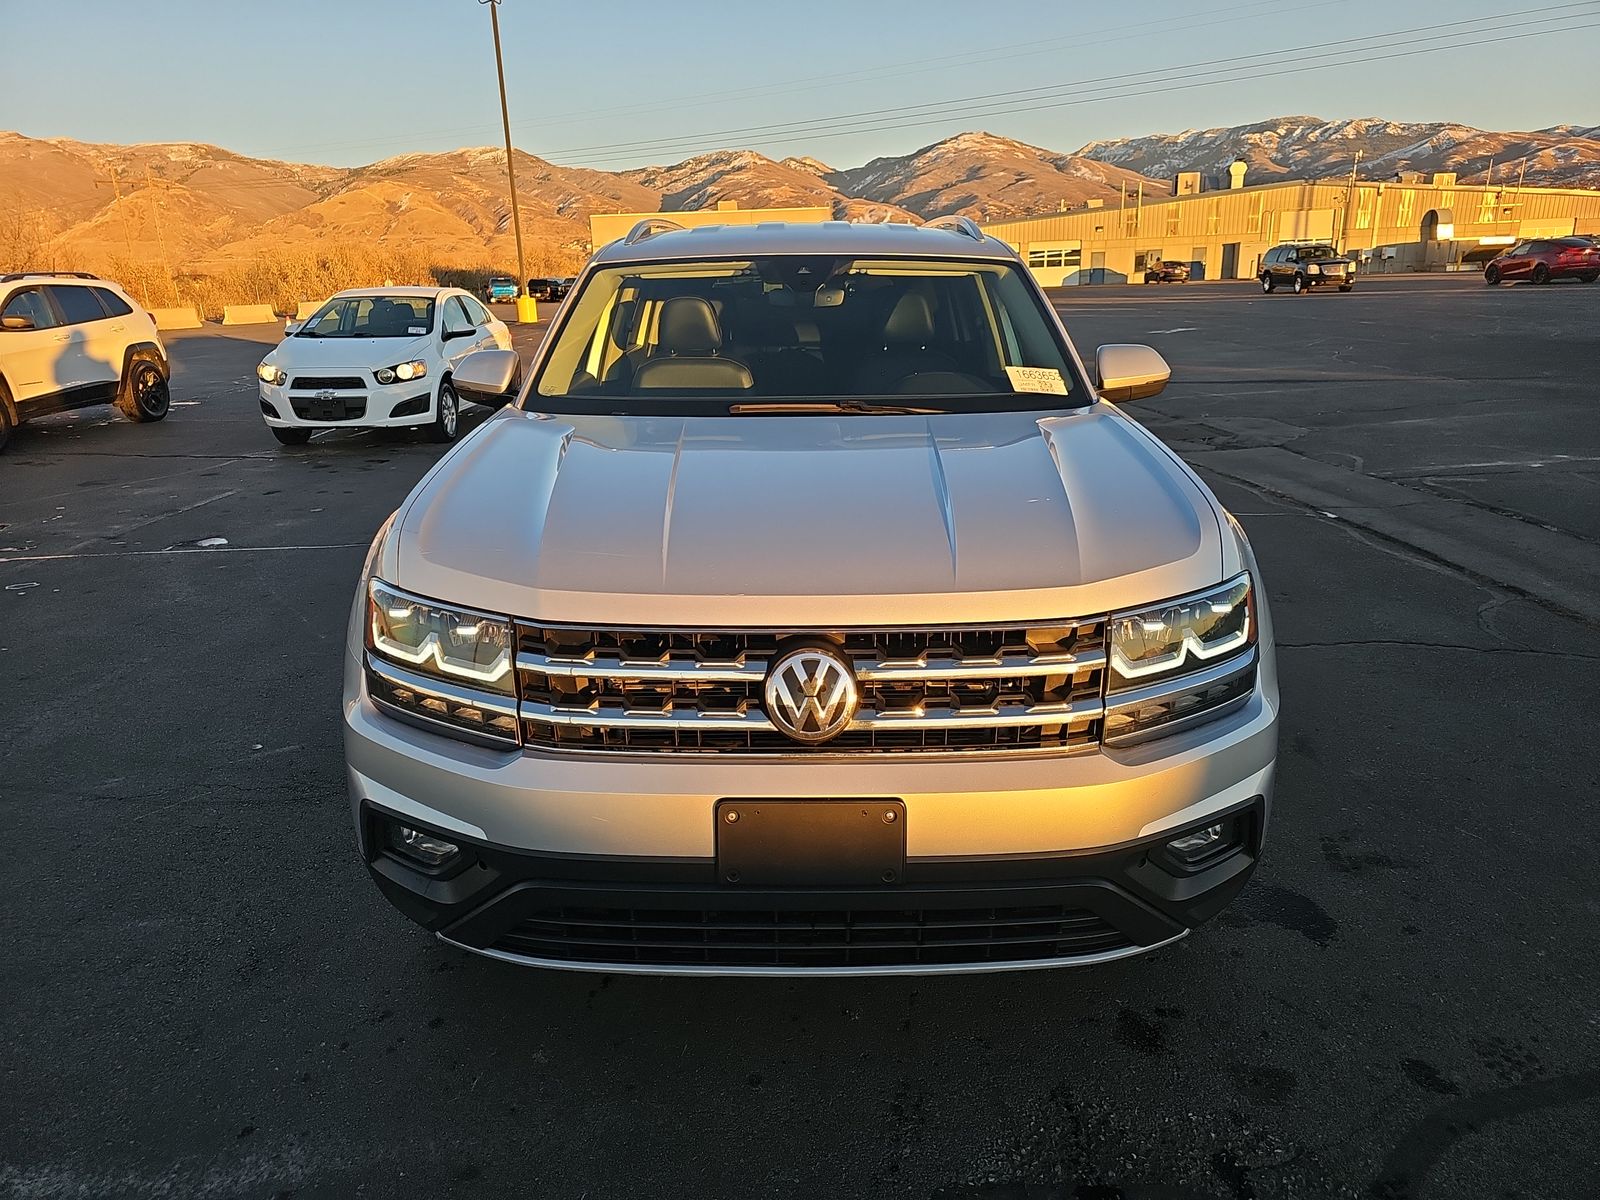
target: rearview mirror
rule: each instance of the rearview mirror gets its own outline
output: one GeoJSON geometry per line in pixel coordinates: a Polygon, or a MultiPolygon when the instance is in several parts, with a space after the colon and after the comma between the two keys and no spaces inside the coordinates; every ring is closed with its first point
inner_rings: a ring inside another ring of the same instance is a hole
{"type": "Polygon", "coordinates": [[[1137,344],[1107,344],[1099,347],[1096,356],[1096,364],[1099,381],[1098,391],[1102,398],[1114,402],[1123,402],[1155,396],[1164,390],[1171,376],[1171,369],[1162,356],[1151,347],[1137,344]]]}
{"type": "Polygon", "coordinates": [[[455,369],[452,378],[456,391],[472,402],[499,406],[511,401],[520,386],[520,356],[514,351],[494,349],[477,351],[467,355],[455,369]]]}

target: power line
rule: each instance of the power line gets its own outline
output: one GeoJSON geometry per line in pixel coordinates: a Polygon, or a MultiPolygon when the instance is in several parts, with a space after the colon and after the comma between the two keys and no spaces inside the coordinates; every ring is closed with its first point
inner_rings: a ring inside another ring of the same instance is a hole
{"type": "MultiPolygon", "coordinates": [[[[577,146],[543,152],[539,157],[554,158],[603,151],[616,151],[598,161],[655,152],[688,143],[728,137],[765,136],[768,140],[780,136],[804,136],[815,130],[830,136],[910,127],[936,122],[920,121],[914,124],[885,124],[869,120],[876,117],[909,116],[968,119],[1018,111],[1017,106],[994,108],[995,102],[1030,96],[1033,102],[1092,88],[1097,83],[1113,84],[1101,99],[1148,92],[1141,79],[1168,77],[1178,67],[1166,66],[1132,73],[1123,72],[1067,84],[1061,83],[812,119],[729,128],[679,136],[577,146]],[[977,103],[978,111],[956,107],[977,103]]],[[[1503,22],[1503,18],[1580,8],[1596,9],[1595,0],[1517,11],[1490,17],[1417,27],[1321,43],[1326,49],[1308,55],[1291,46],[1184,65],[1185,79],[1254,69],[1254,62],[1294,53],[1301,64],[1310,59],[1339,57],[1344,66],[1350,53],[1363,53],[1372,48],[1361,43],[1376,42],[1392,46],[1441,41],[1447,43],[1425,52],[1487,43],[1459,42],[1451,39],[1539,24],[1550,24],[1567,18],[1543,17],[1521,22],[1503,22]],[[1482,29],[1459,30],[1456,34],[1429,32],[1464,25],[1484,25],[1482,29]],[[1393,41],[1409,34],[1424,34],[1408,41],[1393,41]],[[1199,67],[1217,67],[1211,71],[1194,71],[1199,67]]],[[[1558,28],[1538,32],[1561,32],[1558,28]]]]}
{"type": "MultiPolygon", "coordinates": [[[[1050,39],[1006,43],[979,50],[899,62],[828,75],[798,77],[767,84],[690,95],[667,107],[647,101],[557,115],[512,124],[514,129],[577,123],[591,117],[643,113],[656,117],[718,100],[809,91],[824,83],[894,78],[933,64],[967,65],[1056,52],[1057,46],[1066,45],[1076,49],[1134,40],[1144,35],[1130,31],[1170,25],[1168,18],[1050,39]]],[[[418,139],[467,134],[489,130],[491,126],[479,124],[395,135],[391,137],[298,144],[269,151],[273,154],[310,150],[415,143],[418,139]]],[[[1215,11],[1219,14],[1266,8],[1277,16],[1350,2],[1346,0],[1321,0],[1285,9],[1275,0],[1254,0],[1215,11]]],[[[1228,24],[1266,14],[1252,12],[1242,15],[1186,24],[1185,30],[1228,24]]]]}

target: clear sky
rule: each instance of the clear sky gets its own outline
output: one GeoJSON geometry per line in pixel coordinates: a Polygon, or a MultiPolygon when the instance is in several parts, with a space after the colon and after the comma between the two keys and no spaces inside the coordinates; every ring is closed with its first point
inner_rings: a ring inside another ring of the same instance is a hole
{"type": "MultiPolygon", "coordinates": [[[[503,1],[500,8],[513,130],[518,147],[561,163],[613,169],[676,160],[725,145],[816,157],[839,167],[909,150],[975,127],[1065,152],[1093,139],[1241,123],[1287,114],[1455,121],[1497,130],[1600,123],[1600,78],[1589,65],[1600,39],[1600,2],[1553,5],[1547,0],[1152,0],[1089,4],[1065,0],[677,0],[503,1]]],[[[500,132],[488,11],[476,0],[0,0],[0,128],[97,142],[204,141],[253,155],[351,166],[400,153],[496,143],[500,132]]]]}

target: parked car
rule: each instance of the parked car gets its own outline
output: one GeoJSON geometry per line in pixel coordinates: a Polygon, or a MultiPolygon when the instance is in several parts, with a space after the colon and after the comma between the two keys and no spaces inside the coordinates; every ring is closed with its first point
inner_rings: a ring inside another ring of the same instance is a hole
{"type": "Polygon", "coordinates": [[[496,276],[491,278],[485,288],[485,300],[490,303],[513,302],[518,298],[518,290],[516,280],[509,276],[496,276]]]}
{"type": "Polygon", "coordinates": [[[527,281],[527,293],[536,299],[552,301],[563,299],[566,295],[571,281],[567,279],[555,278],[532,278],[527,281]]]}
{"type": "Polygon", "coordinates": [[[134,422],[160,421],[168,414],[170,401],[168,358],[152,317],[115,283],[80,272],[25,272],[0,276],[0,449],[4,449],[15,427],[31,418],[54,412],[111,403],[134,422]]]}
{"type": "Polygon", "coordinates": [[[1342,256],[1331,246],[1324,244],[1285,244],[1274,248],[1264,257],[1258,278],[1264,293],[1272,293],[1279,286],[1289,287],[1296,295],[1302,295],[1314,289],[1335,286],[1342,292],[1351,292],[1355,283],[1355,267],[1353,262],[1342,256]]]}
{"type": "Polygon", "coordinates": [[[1600,278],[1600,247],[1594,239],[1582,235],[1549,239],[1535,239],[1521,242],[1490,261],[1484,268],[1485,283],[1492,286],[1504,282],[1528,281],[1538,285],[1569,278],[1588,283],[1600,278]]]}
{"type": "MultiPolygon", "coordinates": [[[[918,228],[830,223],[661,232],[659,219],[599,251],[534,357],[520,395],[438,464],[375,537],[350,614],[342,711],[350,798],[361,851],[378,887],[402,911],[449,942],[507,962],[598,971],[781,974],[971,971],[1104,962],[1171,943],[1225,907],[1257,865],[1272,797],[1279,707],[1271,621],[1256,562],[1242,530],[1190,468],[1113,404],[1160,393],[1170,369],[1148,346],[1102,345],[1091,378],[1021,257],[962,217],[918,228]]],[[[496,398],[516,391],[516,354],[473,354],[456,369],[460,388],[496,398]]]]}
{"type": "Polygon", "coordinates": [[[317,430],[358,428],[423,427],[435,441],[452,442],[459,432],[459,396],[451,379],[456,366],[475,349],[511,349],[510,330],[471,295],[459,288],[397,288],[352,289],[336,294],[302,324],[291,324],[288,335],[257,367],[262,418],[282,445],[304,445],[317,430]]]}
{"type": "Polygon", "coordinates": [[[1144,283],[1187,282],[1190,278],[1190,267],[1188,263],[1174,260],[1164,260],[1152,264],[1144,270],[1144,283]]]}

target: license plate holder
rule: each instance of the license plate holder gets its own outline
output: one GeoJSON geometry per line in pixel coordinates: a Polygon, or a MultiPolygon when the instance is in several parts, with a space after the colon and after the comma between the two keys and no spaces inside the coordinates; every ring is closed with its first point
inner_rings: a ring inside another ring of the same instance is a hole
{"type": "Polygon", "coordinates": [[[314,400],[309,403],[307,419],[324,422],[341,421],[347,419],[348,412],[346,402],[340,398],[332,400],[314,400]]]}
{"type": "Polygon", "coordinates": [[[729,799],[720,800],[715,807],[716,861],[719,882],[741,886],[879,886],[902,882],[905,864],[905,805],[899,799],[729,799]]]}

